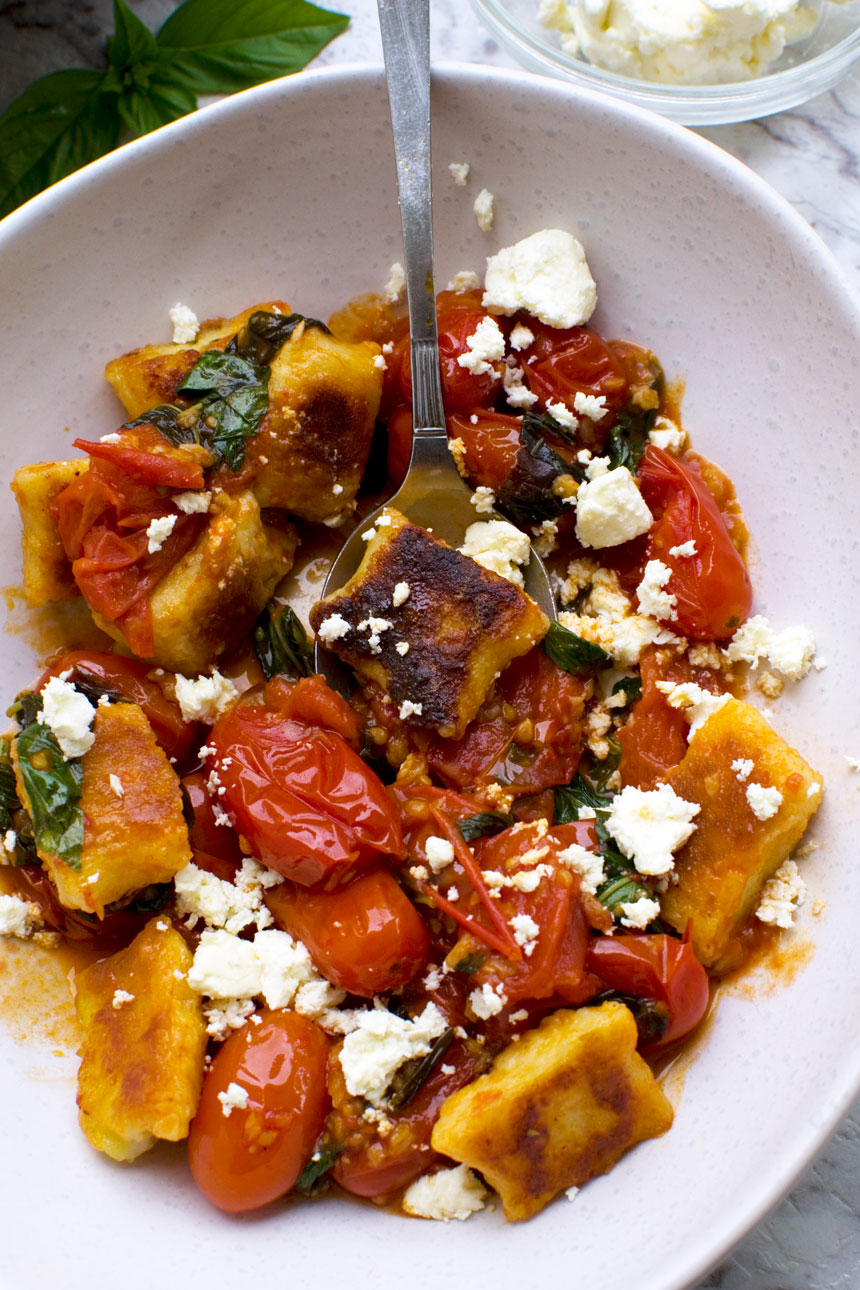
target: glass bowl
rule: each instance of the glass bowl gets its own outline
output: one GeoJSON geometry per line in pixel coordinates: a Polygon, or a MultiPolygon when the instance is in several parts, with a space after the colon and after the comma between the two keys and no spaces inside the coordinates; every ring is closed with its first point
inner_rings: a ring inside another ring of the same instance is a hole
{"type": "Polygon", "coordinates": [[[600,68],[560,48],[559,34],[538,21],[539,0],[473,0],[475,10],[503,46],[528,69],[607,92],[686,125],[718,125],[748,120],[787,110],[833,87],[860,59],[860,0],[839,4],[824,0],[812,0],[811,6],[819,11],[819,21],[808,36],[789,45],[764,75],[745,81],[719,84],[669,85],[629,78],[600,68]]]}

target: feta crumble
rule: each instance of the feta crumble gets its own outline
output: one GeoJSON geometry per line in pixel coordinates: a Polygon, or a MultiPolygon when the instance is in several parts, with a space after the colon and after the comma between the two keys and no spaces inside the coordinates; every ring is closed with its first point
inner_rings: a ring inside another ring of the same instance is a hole
{"type": "Polygon", "coordinates": [[[501,314],[511,315],[523,308],[548,325],[559,328],[569,328],[587,322],[596,307],[597,291],[582,246],[569,232],[550,228],[536,233],[488,258],[485,278],[484,307],[501,314]]]}
{"type": "Polygon", "coordinates": [[[694,556],[698,553],[695,541],[691,539],[683,543],[674,546],[669,549],[669,554],[673,556],[685,558],[694,556]]]}
{"type": "Polygon", "coordinates": [[[447,839],[439,836],[432,835],[427,838],[424,848],[426,859],[433,873],[437,874],[454,861],[455,855],[453,844],[447,839]]]}
{"type": "Polygon", "coordinates": [[[735,774],[739,782],[743,782],[748,779],[754,768],[754,762],[750,759],[737,758],[731,764],[731,769],[735,774]]]}
{"type": "Polygon", "coordinates": [[[457,364],[477,376],[493,371],[492,364],[504,358],[505,348],[504,336],[496,320],[487,315],[480,322],[474,332],[466,338],[466,350],[457,359],[457,364]]]}
{"type": "Polygon", "coordinates": [[[494,195],[484,187],[475,200],[473,207],[474,212],[479,229],[484,232],[488,232],[492,229],[494,221],[494,195]]]}
{"type": "MultiPolygon", "coordinates": [[[[588,478],[580,487],[576,496],[576,536],[583,546],[593,548],[613,547],[648,532],[654,519],[628,468],[623,466],[604,472],[593,468],[604,459],[597,458],[588,468],[588,478]]],[[[649,613],[650,609],[643,605],[644,612],[649,613]]]]}
{"type": "Polygon", "coordinates": [[[196,340],[200,329],[198,318],[192,309],[180,301],[169,309],[169,318],[173,328],[172,340],[174,344],[191,344],[196,340]]]}
{"type": "Polygon", "coordinates": [[[582,891],[594,895],[605,880],[604,862],[601,854],[590,851],[576,842],[558,853],[558,860],[572,870],[580,875],[582,891]]]}
{"type": "Polygon", "coordinates": [[[467,529],[463,545],[459,548],[460,552],[470,557],[483,567],[522,588],[524,584],[524,578],[519,566],[527,564],[530,557],[529,538],[513,525],[504,520],[477,521],[467,529]]]}
{"type": "Polygon", "coordinates": [[[369,1010],[361,1014],[359,1024],[344,1040],[339,1058],[348,1092],[367,1099],[373,1106],[383,1105],[386,1092],[396,1072],[404,1062],[428,1054],[433,1041],[443,1033],[447,1025],[445,1017],[433,1003],[428,1003],[421,1014],[410,1020],[381,1009],[369,1010]]]}
{"type": "Polygon", "coordinates": [[[234,883],[221,878],[189,861],[175,876],[175,896],[177,913],[193,928],[201,920],[211,929],[224,929],[231,933],[237,933],[254,924],[259,930],[272,925],[272,916],[264,901],[264,890],[280,882],[280,875],[266,868],[250,857],[245,857],[234,883]]]}
{"type": "Polygon", "coordinates": [[[673,869],[673,854],[691,835],[696,827],[692,821],[701,809],[698,803],[690,803],[679,797],[669,785],[662,784],[648,792],[627,784],[614,798],[606,818],[606,827],[625,856],[632,860],[638,873],[650,876],[659,876],[673,869]]]}
{"type": "Polygon", "coordinates": [[[396,608],[400,607],[409,598],[410,592],[410,585],[404,581],[400,581],[395,585],[392,597],[392,606],[396,608]]]}
{"type": "Polygon", "coordinates": [[[147,538],[147,549],[150,554],[156,553],[162,548],[166,540],[172,532],[177,520],[177,515],[166,515],[152,519],[146,530],[147,538]]]}
{"type": "Polygon", "coordinates": [[[96,710],[87,697],[76,689],[73,683],[61,677],[51,677],[40,692],[43,702],[41,720],[51,730],[65,759],[82,757],[92,746],[95,741],[95,735],[91,729],[96,710]]]}
{"type": "Polygon", "coordinates": [[[514,940],[523,950],[526,957],[531,957],[537,944],[540,931],[540,927],[530,915],[523,913],[512,916],[510,922],[511,929],[514,933],[514,940]]]}
{"type": "Polygon", "coordinates": [[[407,1188],[402,1201],[404,1211],[413,1216],[447,1222],[451,1220],[464,1221],[484,1207],[487,1191],[478,1178],[466,1165],[462,1164],[419,1178],[407,1188]]]}
{"type": "Polygon", "coordinates": [[[647,897],[640,897],[636,901],[628,902],[620,902],[619,907],[622,912],[621,920],[622,925],[638,930],[644,929],[655,919],[659,916],[660,906],[658,901],[647,897]]]}
{"type": "Polygon", "coordinates": [[[325,645],[330,645],[342,638],[352,629],[350,624],[340,613],[333,613],[321,624],[317,631],[317,638],[325,645]]]}
{"type": "Polygon", "coordinates": [[[409,699],[405,699],[401,703],[398,710],[398,714],[401,720],[406,720],[413,716],[421,716],[423,712],[423,704],[419,702],[417,703],[409,699]]]}
{"type": "Polygon", "coordinates": [[[113,773],[109,773],[109,786],[116,797],[120,798],[124,798],[124,787],[120,777],[113,773]]]}
{"type": "Polygon", "coordinates": [[[753,813],[757,819],[763,822],[773,817],[777,812],[783,800],[782,793],[775,787],[762,785],[752,781],[746,788],[746,798],[753,813]]]}
{"type": "Polygon", "coordinates": [[[648,560],[643,575],[636,592],[638,601],[643,613],[655,619],[672,621],[677,617],[676,608],[677,601],[675,595],[664,590],[672,575],[672,570],[660,560],[648,560]]]}
{"type": "Polygon", "coordinates": [[[492,489],[485,485],[479,485],[472,494],[470,500],[475,509],[478,514],[492,514],[495,503],[495,495],[492,489]]]}
{"type": "Polygon", "coordinates": [[[30,937],[42,924],[41,914],[38,905],[11,894],[0,894],[0,936],[17,937],[23,939],[30,937]]]}
{"type": "Polygon", "coordinates": [[[203,490],[193,490],[175,494],[170,497],[170,501],[182,512],[186,514],[205,513],[209,511],[212,496],[211,492],[203,490]]]}
{"type": "Polygon", "coordinates": [[[519,352],[529,347],[535,341],[534,333],[524,324],[519,322],[512,328],[509,339],[511,348],[519,352]]]}
{"type": "Polygon", "coordinates": [[[470,164],[467,162],[452,162],[448,164],[448,169],[456,186],[463,187],[466,185],[470,171],[470,164]]]}
{"type": "Polygon", "coordinates": [[[115,990],[111,1001],[113,1010],[118,1011],[125,1003],[133,1001],[135,997],[134,994],[118,987],[115,990]]]}
{"type": "Polygon", "coordinates": [[[488,982],[470,992],[468,1003],[477,1019],[487,1020],[491,1017],[499,1014],[507,1001],[503,991],[494,989],[488,982]]]}
{"type": "Polygon", "coordinates": [[[768,661],[771,667],[790,680],[798,681],[807,675],[813,660],[816,647],[815,638],[809,628],[799,625],[775,633],[766,617],[755,615],[748,619],[734,635],[723,653],[730,662],[744,661],[754,667],[764,660],[768,661]]]}
{"type": "Polygon", "coordinates": [[[228,1118],[234,1109],[244,1109],[248,1107],[249,1094],[247,1089],[232,1080],[228,1085],[226,1090],[221,1091],[217,1095],[218,1100],[221,1104],[224,1116],[228,1118]]]}
{"type": "Polygon", "coordinates": [[[715,694],[702,688],[693,682],[678,684],[667,682],[657,682],[657,689],[664,693],[670,706],[680,710],[689,723],[688,743],[709,718],[729,701],[731,695],[727,693],[715,694]]]}
{"type": "Polygon", "coordinates": [[[806,885],[800,874],[795,861],[789,859],[782,864],[764,886],[760,903],[756,911],[756,917],[764,923],[786,929],[792,926],[796,909],[803,904],[806,896],[806,885]]]}
{"type": "Polygon", "coordinates": [[[189,678],[177,672],[175,680],[175,697],[180,706],[183,720],[187,722],[198,721],[211,725],[230,708],[238,696],[238,692],[233,682],[214,668],[211,675],[189,678]]]}
{"type": "Polygon", "coordinates": [[[605,395],[596,396],[587,394],[581,391],[576,391],[574,399],[574,408],[576,412],[596,423],[600,422],[605,416],[607,412],[605,395]]]}
{"type": "Polygon", "coordinates": [[[478,274],[472,270],[459,270],[448,284],[448,290],[460,294],[477,289],[480,285],[480,279],[478,274]]]}
{"type": "Polygon", "coordinates": [[[405,270],[400,262],[395,262],[390,266],[389,277],[383,289],[382,296],[384,302],[388,304],[394,304],[400,301],[404,294],[406,286],[405,270]]]}

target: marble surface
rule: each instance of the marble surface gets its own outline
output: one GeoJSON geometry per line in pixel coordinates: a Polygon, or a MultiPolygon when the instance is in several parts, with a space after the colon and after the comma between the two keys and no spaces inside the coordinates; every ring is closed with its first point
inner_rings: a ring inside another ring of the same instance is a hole
{"type": "MultiPolygon", "coordinates": [[[[860,1099],[814,1162],[801,1176],[782,1203],[744,1239],[696,1290],[858,1290],[860,1279],[860,1099]]],[[[848,284],[860,292],[860,70],[856,70],[837,89],[793,111],[750,123],[703,129],[701,133],[751,167],[794,205],[830,248],[848,284]]],[[[0,110],[36,76],[70,65],[98,65],[102,43],[111,26],[111,0],[76,3],[60,0],[0,0],[0,110]]],[[[433,59],[515,67],[514,60],[483,30],[466,0],[433,0],[433,59]]],[[[350,28],[321,55],[316,65],[382,61],[374,0],[340,0],[338,7],[352,17],[350,28]]],[[[153,29],[175,8],[170,0],[131,0],[132,7],[153,29]]]]}

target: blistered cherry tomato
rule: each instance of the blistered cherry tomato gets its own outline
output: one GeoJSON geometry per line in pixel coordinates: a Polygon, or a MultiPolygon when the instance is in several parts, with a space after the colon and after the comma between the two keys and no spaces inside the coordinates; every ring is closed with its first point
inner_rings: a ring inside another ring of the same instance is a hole
{"type": "Polygon", "coordinates": [[[608,429],[628,398],[628,381],[624,363],[600,334],[588,327],[557,329],[529,317],[527,324],[535,339],[521,355],[526,386],[538,397],[541,408],[551,401],[560,401],[573,411],[576,393],[603,398],[610,415],[599,421],[600,429],[608,429]]]}
{"type": "MultiPolygon", "coordinates": [[[[446,413],[471,411],[477,407],[491,406],[501,386],[501,362],[486,372],[477,375],[457,362],[468,351],[467,340],[488,315],[481,303],[482,295],[480,290],[460,293],[449,291],[440,292],[437,296],[437,319],[443,399],[446,413]]],[[[411,352],[407,345],[401,361],[400,382],[402,395],[408,402],[412,402],[411,352]]]]}
{"type": "Polygon", "coordinates": [[[153,675],[153,666],[141,660],[126,658],[109,652],[87,651],[81,650],[64,654],[54,661],[37,684],[37,691],[41,689],[49,678],[71,670],[73,683],[77,676],[83,681],[118,694],[142,708],[158,741],[168,756],[180,760],[188,753],[195,736],[198,724],[185,722],[178,703],[167,697],[153,675]]]}
{"type": "Polygon", "coordinates": [[[217,750],[214,762],[224,792],[224,806],[235,818],[239,833],[248,839],[257,857],[286,877],[307,886],[322,881],[331,887],[349,879],[356,871],[384,857],[402,856],[402,836],[396,808],[382,783],[340,734],[287,717],[265,703],[262,692],[250,690],[213,728],[208,742],[217,750]]]}
{"type": "Polygon", "coordinates": [[[197,771],[184,776],[182,781],[193,815],[193,821],[189,826],[189,842],[194,854],[195,863],[230,881],[242,862],[243,857],[235,830],[218,822],[218,818],[213,808],[213,798],[207,786],[209,771],[197,771]],[[206,863],[201,865],[200,856],[206,857],[206,863]],[[214,866],[212,861],[220,861],[214,866]]]}
{"type": "Polygon", "coordinates": [[[521,417],[506,415],[476,407],[470,414],[456,414],[449,416],[447,424],[449,439],[460,439],[464,448],[464,468],[474,486],[483,485],[497,491],[510,474],[520,448],[521,417]]]}
{"type": "Polygon", "coordinates": [[[190,1129],[188,1144],[190,1169],[196,1185],[213,1204],[226,1212],[237,1213],[255,1209],[283,1196],[294,1185],[314,1149],[330,1105],[326,1082],[329,1040],[310,1019],[288,1010],[263,1010],[259,1025],[250,1022],[230,1035],[217,1052],[204,1081],[200,1103],[190,1129]],[[230,1087],[234,1083],[247,1095],[246,1104],[230,1103],[230,1087]]]}
{"type": "Polygon", "coordinates": [[[269,890],[265,898],[277,924],[305,944],[316,967],[333,985],[365,998],[399,989],[414,977],[428,961],[429,937],[419,914],[391,874],[380,868],[360,875],[346,886],[331,892],[311,891],[286,882],[269,890]]]}
{"type": "Polygon", "coordinates": [[[586,955],[586,968],[607,987],[620,993],[651,1000],[666,1011],[667,1027],[661,1039],[647,1046],[649,1050],[666,1045],[688,1033],[698,1024],[707,1009],[709,998],[708,978],[704,968],[696,958],[691,943],[686,937],[682,940],[663,934],[632,934],[597,938],[591,942],[586,955]]]}
{"type": "Polygon", "coordinates": [[[265,686],[263,696],[265,704],[280,715],[308,725],[324,728],[338,734],[357,750],[360,745],[360,724],[356,712],[344,698],[330,687],[320,673],[292,681],[280,676],[276,677],[265,686]]]}

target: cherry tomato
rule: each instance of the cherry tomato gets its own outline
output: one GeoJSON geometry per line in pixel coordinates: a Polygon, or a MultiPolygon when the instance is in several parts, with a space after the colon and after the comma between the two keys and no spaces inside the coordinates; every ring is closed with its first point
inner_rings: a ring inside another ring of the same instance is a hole
{"type": "Polygon", "coordinates": [[[264,700],[267,706],[284,717],[312,726],[320,727],[337,733],[357,750],[360,746],[360,724],[357,714],[345,699],[330,687],[321,674],[314,675],[293,680],[278,675],[264,687],[264,700]]]}
{"type": "Polygon", "coordinates": [[[507,415],[476,407],[470,414],[454,414],[447,417],[448,439],[460,439],[464,446],[464,467],[473,485],[484,485],[496,491],[501,487],[513,468],[520,446],[521,417],[507,415]]]}
{"type": "Polygon", "coordinates": [[[277,924],[305,944],[316,967],[332,984],[353,994],[368,998],[403,987],[426,965],[430,940],[419,914],[391,874],[383,869],[374,869],[333,892],[311,891],[286,882],[270,890],[265,898],[277,924]]]}
{"type": "Polygon", "coordinates": [[[77,677],[84,681],[117,693],[142,708],[158,741],[168,756],[180,761],[188,754],[195,737],[198,724],[185,722],[178,702],[168,698],[152,674],[153,667],[144,661],[126,658],[109,652],[81,651],[65,653],[54,661],[36,684],[39,691],[49,678],[71,670],[73,682],[77,677]]]}
{"type": "MultiPolygon", "coordinates": [[[[440,369],[446,413],[470,411],[477,407],[492,405],[501,385],[501,363],[497,363],[490,371],[477,375],[459,364],[458,359],[468,351],[467,340],[488,315],[481,303],[482,293],[478,290],[462,293],[443,291],[437,295],[437,320],[440,356],[440,369]]],[[[406,347],[401,361],[400,382],[402,395],[408,402],[412,402],[411,355],[410,347],[406,347]]]]}
{"type": "Polygon", "coordinates": [[[411,457],[413,430],[412,407],[407,403],[400,403],[393,411],[387,423],[388,444],[387,451],[387,467],[390,478],[395,487],[399,487],[405,479],[411,457]]]}
{"type": "Polygon", "coordinates": [[[661,1039],[647,1046],[648,1050],[663,1047],[691,1031],[700,1021],[708,1006],[709,992],[707,973],[695,956],[691,942],[685,937],[681,940],[662,934],[632,934],[597,938],[591,942],[586,955],[586,966],[606,987],[624,994],[652,1000],[666,1011],[667,1027],[661,1039]]]}
{"type": "Polygon", "coordinates": [[[189,458],[189,454],[171,445],[154,425],[145,424],[122,430],[118,442],[75,440],[74,446],[89,454],[91,458],[99,458],[115,464],[129,477],[140,483],[173,487],[185,490],[202,488],[204,481],[203,469],[200,463],[189,458]]]}
{"type": "Polygon", "coordinates": [[[209,771],[194,771],[183,777],[182,781],[193,813],[193,822],[189,827],[189,842],[198,865],[217,873],[220,877],[231,880],[243,860],[243,856],[235,829],[219,824],[213,808],[213,798],[207,787],[209,771]],[[212,868],[211,860],[222,862],[216,868],[212,868]],[[207,862],[201,864],[200,856],[205,857],[207,862]]]}
{"type": "Polygon", "coordinates": [[[431,738],[427,753],[428,766],[447,784],[458,789],[499,777],[515,795],[529,794],[570,781],[578,766],[582,747],[582,728],[587,682],[558,668],[538,646],[512,663],[503,673],[496,686],[494,698],[487,701],[460,741],[431,738]]]}
{"type": "Polygon", "coordinates": [[[326,1082],[329,1040],[314,1022],[299,1014],[283,1010],[263,1010],[259,1024],[249,1023],[229,1036],[217,1052],[204,1081],[200,1103],[188,1136],[189,1163],[194,1181],[210,1202],[226,1212],[237,1213],[255,1209],[283,1196],[294,1185],[314,1149],[330,1105],[326,1082]],[[232,1083],[247,1093],[247,1105],[233,1105],[229,1112],[219,1095],[227,1094],[232,1083]]]}
{"type": "Polygon", "coordinates": [[[96,941],[103,945],[126,944],[153,918],[153,906],[138,909],[106,909],[103,918],[61,905],[54,882],[40,865],[7,866],[3,876],[8,881],[11,892],[38,906],[46,927],[59,932],[69,941],[96,941]]]}
{"type": "Polygon", "coordinates": [[[235,818],[239,833],[247,838],[258,858],[290,879],[307,886],[321,881],[333,887],[349,878],[354,872],[385,856],[400,858],[404,851],[397,809],[381,782],[340,734],[288,718],[265,704],[261,692],[249,691],[213,728],[208,742],[216,749],[215,768],[225,790],[224,805],[235,818]]]}
{"type": "Polygon", "coordinates": [[[673,571],[664,589],[676,598],[675,615],[667,624],[675,631],[693,640],[725,640],[732,636],[749,615],[752,601],[752,589],[746,567],[732,540],[721,512],[694,465],[682,463],[651,444],[646,449],[639,467],[639,482],[643,497],[656,519],[649,536],[648,559],[661,561],[673,571]],[[695,547],[693,555],[672,554],[673,549],[692,541],[695,547]]]}
{"type": "Polygon", "coordinates": [[[330,1062],[329,1077],[335,1112],[332,1118],[339,1139],[347,1144],[334,1163],[331,1173],[339,1185],[353,1194],[368,1198],[388,1195],[413,1181],[438,1158],[430,1144],[430,1137],[442,1103],[449,1095],[469,1083],[481,1073],[486,1063],[483,1057],[474,1053],[461,1041],[454,1039],[441,1061],[402,1112],[387,1113],[394,1130],[384,1136],[363,1118],[365,1105],[361,1099],[349,1097],[338,1062],[330,1062]]]}
{"type": "Polygon", "coordinates": [[[549,401],[560,401],[573,410],[576,393],[604,398],[608,414],[597,423],[600,432],[608,430],[614,422],[615,416],[627,401],[629,389],[624,362],[597,332],[587,326],[564,329],[553,328],[529,317],[527,324],[536,339],[521,355],[525,384],[538,398],[540,407],[545,408],[549,401]]]}

